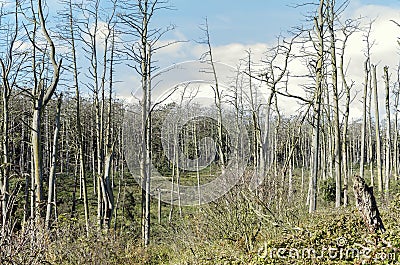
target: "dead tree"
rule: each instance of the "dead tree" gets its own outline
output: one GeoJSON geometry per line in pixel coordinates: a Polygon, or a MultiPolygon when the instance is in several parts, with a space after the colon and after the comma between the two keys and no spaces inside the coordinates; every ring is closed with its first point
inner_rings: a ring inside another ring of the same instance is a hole
{"type": "Polygon", "coordinates": [[[385,192],[388,193],[389,191],[390,182],[391,168],[391,135],[391,129],[390,108],[390,104],[389,97],[390,99],[389,79],[388,66],[385,66],[384,69],[385,92],[385,96],[386,118],[386,125],[385,154],[385,192]]]}
{"type": "Polygon", "coordinates": [[[62,60],[57,61],[56,50],[56,46],[47,28],[43,5],[43,1],[39,0],[37,3],[37,11],[34,10],[33,1],[31,7],[34,18],[33,35],[29,37],[32,45],[32,61],[33,79],[34,79],[32,91],[30,96],[33,102],[33,112],[31,124],[31,137],[32,159],[32,207],[31,215],[35,221],[39,221],[41,217],[41,209],[43,205],[43,197],[42,193],[43,179],[43,157],[42,134],[42,115],[45,109],[56,89],[60,78],[62,60]],[[41,28],[44,38],[44,42],[48,47],[48,52],[37,46],[42,40],[38,39],[37,34],[38,22],[41,28]],[[45,72],[44,67],[52,68],[52,78],[49,85],[45,85],[48,83],[43,74],[45,72]],[[45,58],[47,56],[50,63],[44,66],[47,62],[45,58]],[[43,64],[43,69],[38,69],[40,64],[43,64]]]}
{"type": "Polygon", "coordinates": [[[365,182],[363,178],[355,174],[354,179],[354,183],[353,188],[355,196],[356,205],[362,216],[366,225],[371,233],[375,233],[379,230],[385,233],[385,230],[376,202],[375,198],[373,194],[373,187],[369,187],[365,182]]]}
{"type": "Polygon", "coordinates": [[[56,192],[56,172],[58,156],[58,143],[60,127],[60,118],[62,99],[62,95],[61,93],[58,99],[56,115],[55,124],[53,143],[51,159],[51,165],[48,184],[48,198],[46,214],[45,221],[45,227],[50,230],[50,222],[52,207],[53,205],[56,206],[56,202],[55,198],[56,192]]]}
{"type": "Polygon", "coordinates": [[[377,76],[376,69],[376,65],[371,65],[372,69],[373,86],[375,111],[375,124],[376,144],[376,148],[378,176],[378,189],[380,193],[383,191],[383,177],[382,170],[383,166],[382,163],[381,140],[380,127],[379,108],[378,89],[377,76]]]}
{"type": "Polygon", "coordinates": [[[147,0],[128,1],[124,0],[119,2],[124,12],[119,13],[118,16],[127,33],[123,37],[125,41],[123,53],[129,62],[128,66],[134,69],[140,75],[142,96],[141,101],[141,130],[140,173],[142,181],[142,238],[144,246],[148,246],[150,242],[150,215],[151,171],[151,133],[151,110],[155,107],[152,107],[152,76],[157,68],[152,57],[154,53],[158,50],[168,46],[176,42],[164,44],[159,43],[160,38],[166,33],[173,29],[173,27],[157,28],[152,27],[152,19],[159,10],[163,10],[169,9],[167,0],[159,0],[155,1],[147,0]]]}
{"type": "MultiPolygon", "coordinates": [[[[3,27],[3,23],[1,23],[1,31],[6,33],[1,35],[4,42],[0,45],[7,50],[0,59],[0,89],[2,108],[2,119],[1,123],[2,133],[1,137],[2,147],[2,165],[0,182],[1,214],[3,227],[6,225],[8,213],[6,212],[10,209],[7,209],[10,192],[10,174],[11,166],[10,134],[9,131],[11,123],[10,114],[10,101],[13,88],[16,87],[17,77],[21,69],[21,67],[26,55],[15,53],[19,27],[19,18],[17,10],[19,6],[18,2],[15,3],[14,21],[14,25],[8,25],[9,29],[7,30],[3,27]]],[[[2,18],[7,16],[1,11],[0,18],[1,22],[9,18],[2,18]]]]}
{"type": "Polygon", "coordinates": [[[317,47],[317,62],[315,66],[315,72],[316,76],[315,81],[315,89],[313,103],[313,125],[312,156],[313,160],[312,165],[312,173],[310,177],[310,184],[309,209],[309,213],[313,213],[316,209],[317,199],[317,182],[319,170],[320,146],[320,131],[321,109],[321,103],[323,83],[323,72],[324,50],[324,38],[323,34],[324,30],[324,19],[323,15],[324,11],[324,0],[321,0],[319,6],[318,12],[318,16],[314,18],[315,28],[317,40],[314,42],[314,46],[317,47]]]}

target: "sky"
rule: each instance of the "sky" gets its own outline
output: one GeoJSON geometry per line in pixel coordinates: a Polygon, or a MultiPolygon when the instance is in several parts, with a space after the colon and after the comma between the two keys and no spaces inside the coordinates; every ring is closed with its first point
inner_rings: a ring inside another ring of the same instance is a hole
{"type": "MultiPolygon", "coordinates": [[[[199,26],[204,23],[204,18],[208,19],[214,45],[224,45],[232,43],[252,44],[261,42],[265,43],[269,43],[275,39],[280,33],[284,33],[292,27],[301,24],[304,20],[304,15],[309,11],[310,7],[304,8],[297,8],[293,7],[304,1],[284,0],[252,0],[248,1],[230,0],[171,0],[170,3],[176,10],[172,11],[160,12],[158,17],[156,17],[157,23],[164,24],[170,23],[176,25],[176,31],[191,39],[195,40],[199,38],[199,26]]],[[[395,8],[400,8],[400,0],[351,0],[348,10],[350,12],[368,5],[377,5],[395,8]]]]}
{"type": "Polygon", "coordinates": [[[171,4],[177,9],[167,13],[172,14],[163,16],[160,20],[165,23],[171,23],[176,25],[176,30],[191,39],[197,39],[199,34],[199,25],[203,24],[207,17],[214,45],[224,45],[235,42],[247,44],[261,42],[268,42],[278,34],[297,22],[300,17],[295,9],[287,6],[290,2],[286,0],[280,1],[252,0],[254,1],[238,1],[220,0],[216,1],[208,0],[202,1],[172,0],[171,4]]]}
{"type": "MultiPolygon", "coordinates": [[[[299,2],[291,0],[253,0],[249,1],[225,0],[204,0],[200,1],[188,0],[171,0],[170,2],[174,9],[160,12],[153,22],[157,25],[175,24],[175,30],[167,35],[165,39],[174,40],[188,40],[188,42],[169,47],[155,55],[161,68],[169,65],[199,58],[207,50],[198,43],[203,37],[203,33],[200,28],[206,17],[208,21],[211,42],[216,61],[230,65],[234,67],[246,56],[245,50],[251,50],[253,54],[253,60],[257,62],[264,58],[265,51],[276,44],[277,36],[291,37],[290,30],[294,27],[305,24],[307,15],[316,10],[316,6],[295,7],[299,2]]],[[[400,58],[397,40],[400,35],[400,28],[389,20],[400,21],[400,0],[352,0],[343,15],[343,19],[363,17],[361,27],[366,27],[370,21],[375,20],[372,29],[371,38],[375,43],[372,49],[372,62],[378,65],[378,83],[382,85],[383,66],[388,65],[391,70],[391,79],[396,78],[395,74],[400,58]]],[[[352,92],[353,101],[351,107],[350,119],[358,119],[361,115],[361,93],[364,79],[363,66],[365,58],[365,38],[364,33],[357,33],[352,36],[347,49],[348,81],[354,81],[355,86],[352,92]]],[[[293,100],[283,98],[279,100],[284,114],[289,115],[296,113],[298,106],[293,100]]],[[[290,84],[293,93],[302,94],[299,81],[295,81],[290,84]]],[[[381,112],[384,113],[384,92],[383,88],[379,90],[381,112]]]]}
{"type": "MultiPolygon", "coordinates": [[[[306,16],[315,11],[317,6],[306,6],[294,8],[294,6],[308,1],[280,0],[169,0],[171,10],[160,10],[155,15],[152,22],[154,27],[165,26],[171,24],[175,25],[175,29],[167,34],[161,39],[160,44],[164,44],[172,41],[188,41],[173,45],[158,51],[153,57],[157,66],[162,70],[172,65],[199,59],[203,53],[207,51],[206,47],[198,42],[205,38],[201,28],[207,18],[211,42],[215,60],[219,63],[226,64],[235,68],[246,55],[246,51],[251,50],[253,61],[260,64],[261,60],[265,58],[265,52],[276,44],[277,37],[281,35],[291,38],[290,30],[294,27],[306,24],[306,16]]],[[[371,20],[375,20],[370,37],[375,43],[372,49],[372,63],[378,64],[378,82],[382,87],[383,66],[388,65],[391,72],[391,79],[395,80],[397,66],[400,60],[398,40],[400,36],[400,28],[389,20],[400,21],[400,0],[350,0],[349,6],[343,14],[342,19],[363,17],[360,27],[365,28],[371,20]]],[[[352,92],[353,101],[350,116],[352,120],[361,117],[361,93],[364,79],[363,66],[365,58],[365,45],[363,33],[357,33],[352,36],[346,51],[346,62],[348,66],[348,81],[354,81],[354,88],[352,92]]],[[[140,77],[131,69],[121,67],[116,73],[116,95],[122,99],[137,100],[131,97],[140,89],[140,77]]],[[[279,103],[284,114],[289,115],[296,113],[298,106],[291,100],[280,98],[279,103]]],[[[292,94],[302,94],[301,81],[295,80],[289,84],[292,94]]],[[[384,113],[384,92],[381,88],[379,92],[381,112],[384,113]]],[[[50,8],[57,7],[56,1],[48,0],[50,8]]],[[[309,0],[308,2],[318,3],[318,0],[309,0]]],[[[299,69],[290,69],[294,71],[299,69]]]]}

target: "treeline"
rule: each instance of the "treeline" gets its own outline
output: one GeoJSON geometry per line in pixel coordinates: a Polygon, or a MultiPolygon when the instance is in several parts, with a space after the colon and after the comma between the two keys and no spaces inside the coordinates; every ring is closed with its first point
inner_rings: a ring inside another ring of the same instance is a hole
{"type": "MultiPolygon", "coordinates": [[[[83,195],[82,176],[80,169],[81,159],[79,145],[83,144],[83,161],[85,161],[84,170],[92,189],[98,183],[97,174],[97,145],[96,124],[93,118],[95,113],[93,99],[80,98],[80,117],[82,141],[77,137],[77,119],[76,98],[64,94],[59,114],[57,112],[58,101],[50,99],[48,107],[42,114],[41,135],[43,178],[43,192],[48,195],[49,185],[49,178],[53,164],[54,136],[58,133],[57,146],[57,154],[56,169],[57,183],[70,192],[69,198],[74,198],[70,201],[64,201],[69,207],[62,210],[68,212],[52,212],[51,223],[58,217],[53,214],[61,214],[70,213],[72,217],[77,216],[77,204],[81,204],[83,195]],[[65,187],[65,182],[73,185],[65,187]],[[59,120],[55,121],[58,114],[59,120]]],[[[30,125],[32,121],[31,107],[32,103],[28,97],[12,94],[10,102],[9,113],[10,124],[7,132],[1,134],[7,133],[9,137],[7,154],[9,159],[8,170],[11,195],[17,191],[20,209],[18,209],[18,227],[32,218],[32,195],[31,180],[32,166],[31,129],[30,125]]],[[[110,184],[113,189],[119,182],[113,178],[123,173],[123,141],[122,134],[124,111],[124,104],[114,99],[111,105],[111,112],[112,118],[110,124],[112,135],[112,143],[114,147],[110,178],[110,184]]],[[[17,209],[11,204],[3,217],[8,219],[12,217],[17,209]]],[[[56,195],[50,203],[57,207],[56,195]]],[[[42,208],[48,203],[43,202],[42,208]]],[[[91,191],[96,193],[96,187],[91,191]]],[[[55,192],[58,189],[54,185],[55,192]]]]}

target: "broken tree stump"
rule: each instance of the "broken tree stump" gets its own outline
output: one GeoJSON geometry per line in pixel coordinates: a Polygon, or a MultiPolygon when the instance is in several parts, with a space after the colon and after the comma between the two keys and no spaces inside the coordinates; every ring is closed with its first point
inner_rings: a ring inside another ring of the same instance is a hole
{"type": "Polygon", "coordinates": [[[369,187],[365,182],[363,178],[355,174],[353,188],[355,197],[356,205],[362,216],[366,225],[371,233],[375,233],[379,230],[385,233],[385,230],[376,202],[375,198],[373,194],[373,187],[369,187]]]}

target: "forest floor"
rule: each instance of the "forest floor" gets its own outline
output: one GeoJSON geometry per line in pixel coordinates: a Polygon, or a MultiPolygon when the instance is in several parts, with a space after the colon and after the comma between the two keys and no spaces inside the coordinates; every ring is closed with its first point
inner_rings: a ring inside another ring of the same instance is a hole
{"type": "MultiPolygon", "coordinates": [[[[384,198],[376,194],[379,209],[387,232],[375,234],[369,233],[351,197],[349,207],[335,208],[328,194],[332,191],[329,182],[323,183],[319,192],[318,211],[309,215],[306,203],[306,195],[299,186],[292,198],[288,198],[284,186],[266,189],[263,194],[255,194],[243,186],[238,185],[227,194],[216,201],[202,206],[183,207],[181,212],[175,205],[170,216],[171,206],[163,203],[160,222],[158,223],[157,200],[153,198],[152,209],[151,245],[146,248],[141,247],[140,212],[140,190],[138,186],[128,182],[130,189],[125,190],[125,208],[119,210],[117,225],[113,221],[111,230],[100,230],[94,226],[87,235],[83,222],[83,217],[78,215],[61,214],[51,233],[40,231],[35,229],[16,232],[10,238],[10,242],[2,242],[2,264],[393,264],[400,263],[400,189],[398,184],[394,185],[391,195],[384,198]],[[17,254],[7,260],[3,258],[6,249],[17,254]],[[262,202],[260,196],[265,197],[262,202]]],[[[59,198],[59,212],[68,212],[70,193],[66,186],[59,198]]],[[[91,201],[92,223],[95,224],[96,201],[91,201]]],[[[294,184],[300,184],[299,176],[295,176],[294,184]]],[[[90,186],[88,192],[94,192],[90,186]]]]}

